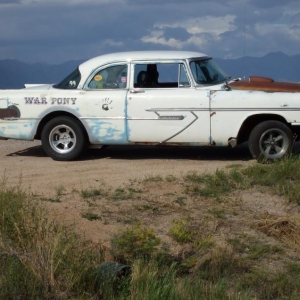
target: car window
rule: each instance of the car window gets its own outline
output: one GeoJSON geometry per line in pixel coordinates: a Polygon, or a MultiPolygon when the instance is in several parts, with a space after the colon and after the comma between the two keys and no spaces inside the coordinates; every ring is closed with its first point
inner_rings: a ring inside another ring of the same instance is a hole
{"type": "Polygon", "coordinates": [[[190,86],[190,84],[186,71],[184,64],[180,63],[157,63],[153,64],[134,64],[134,87],[139,88],[139,87],[150,88],[172,88],[185,87],[190,86]]]}
{"type": "Polygon", "coordinates": [[[225,81],[227,77],[227,75],[210,59],[206,59],[208,60],[200,60],[192,61],[190,64],[191,70],[194,78],[197,84],[217,84],[225,81]]]}
{"type": "Polygon", "coordinates": [[[179,77],[179,87],[183,87],[190,86],[190,84],[187,74],[186,69],[184,64],[180,64],[179,77]]]}
{"type": "Polygon", "coordinates": [[[78,68],[71,73],[59,83],[53,86],[54,88],[63,89],[77,89],[77,87],[81,79],[81,75],[78,68]]]}
{"type": "Polygon", "coordinates": [[[126,88],[127,86],[127,65],[114,65],[116,66],[111,66],[101,70],[94,75],[88,85],[89,89],[115,89],[126,88]]]}

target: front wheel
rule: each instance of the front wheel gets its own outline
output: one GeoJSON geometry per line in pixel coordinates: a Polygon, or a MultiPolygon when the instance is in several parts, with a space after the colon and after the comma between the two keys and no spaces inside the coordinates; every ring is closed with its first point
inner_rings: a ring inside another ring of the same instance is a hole
{"type": "Polygon", "coordinates": [[[70,117],[65,116],[61,117],[57,117],[51,120],[44,126],[41,137],[42,146],[46,154],[55,160],[62,161],[66,161],[73,160],[79,156],[83,150],[86,144],[85,133],[83,128],[79,121],[70,117]]]}
{"type": "Polygon", "coordinates": [[[259,160],[274,161],[282,158],[290,154],[292,148],[293,142],[293,135],[291,131],[288,126],[281,122],[277,121],[266,121],[259,124],[255,127],[250,134],[249,139],[249,150],[253,157],[259,160]]]}

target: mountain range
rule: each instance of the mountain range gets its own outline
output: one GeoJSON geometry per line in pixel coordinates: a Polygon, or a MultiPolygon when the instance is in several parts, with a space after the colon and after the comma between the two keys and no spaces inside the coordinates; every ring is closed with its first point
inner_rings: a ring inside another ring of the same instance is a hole
{"type": "MultiPolygon", "coordinates": [[[[273,52],[261,57],[253,57],[247,56],[235,59],[228,59],[214,58],[217,64],[232,78],[247,78],[251,75],[256,75],[270,77],[277,81],[289,81],[300,82],[300,55],[289,56],[281,52],[273,52]]],[[[72,71],[85,60],[69,61],[61,64],[51,65],[53,64],[41,63],[29,64],[13,59],[9,59],[5,60],[0,60],[0,89],[14,89],[23,88],[25,83],[58,83],[72,71]]]]}

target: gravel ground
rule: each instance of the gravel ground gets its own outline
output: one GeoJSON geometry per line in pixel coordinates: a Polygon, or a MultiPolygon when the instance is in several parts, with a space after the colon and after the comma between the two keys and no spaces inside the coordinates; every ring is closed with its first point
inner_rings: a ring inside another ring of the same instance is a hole
{"type": "Polygon", "coordinates": [[[79,160],[68,162],[58,162],[53,160],[45,155],[38,140],[30,142],[24,141],[6,140],[8,141],[0,141],[0,160],[1,176],[6,179],[8,185],[17,185],[21,181],[24,188],[29,189],[34,193],[47,196],[55,193],[55,188],[62,186],[66,188],[75,188],[79,189],[87,186],[91,187],[100,180],[108,184],[113,187],[119,186],[131,179],[138,179],[147,176],[159,175],[163,176],[171,174],[177,176],[191,171],[204,172],[213,172],[218,169],[221,169],[229,165],[236,164],[249,165],[255,163],[245,145],[232,149],[229,147],[199,147],[195,148],[159,147],[121,146],[112,146],[101,149],[87,149],[79,160]]]}
{"type": "MultiPolygon", "coordinates": [[[[190,218],[195,225],[205,219],[213,227],[212,231],[215,236],[228,236],[243,232],[253,231],[252,227],[254,220],[271,216],[299,216],[299,208],[288,204],[284,198],[278,195],[270,195],[255,189],[242,191],[234,191],[227,200],[220,202],[204,197],[195,199],[185,194],[184,187],[180,182],[188,172],[209,173],[235,165],[246,167],[258,163],[251,158],[246,144],[233,149],[226,147],[177,148],[173,147],[161,147],[113,146],[102,149],[87,149],[79,160],[68,162],[57,162],[46,156],[43,151],[39,141],[28,142],[11,140],[5,141],[1,140],[0,145],[0,175],[7,186],[20,186],[30,194],[35,195],[48,210],[49,217],[57,219],[62,224],[75,226],[76,232],[86,239],[107,249],[107,259],[110,259],[110,243],[113,235],[138,220],[145,226],[153,227],[163,241],[170,245],[175,254],[183,251],[181,247],[172,241],[168,233],[173,220],[179,218],[190,218]],[[226,223],[216,219],[211,215],[211,211],[224,211],[226,215],[226,223]],[[85,197],[82,191],[101,191],[101,195],[94,197],[85,197]],[[170,174],[179,180],[171,183],[167,180],[151,181],[151,177],[166,179],[170,174]],[[95,214],[99,219],[91,221],[83,215],[87,213],[95,214]],[[124,197],[115,199],[116,191],[123,192],[124,197]],[[132,190],[133,196],[125,197],[132,190]],[[185,201],[183,206],[180,201],[185,201]]],[[[299,144],[294,151],[299,153],[299,144]]]]}
{"type": "MultiPolygon", "coordinates": [[[[102,149],[87,149],[79,160],[68,162],[58,162],[53,160],[45,155],[38,141],[29,142],[9,140],[0,142],[0,161],[2,181],[8,186],[16,187],[20,185],[24,190],[40,199],[44,199],[43,203],[49,210],[50,216],[67,225],[76,225],[77,232],[85,238],[97,244],[100,243],[109,249],[111,237],[132,220],[137,218],[147,226],[154,226],[164,240],[169,241],[167,231],[173,219],[195,211],[201,215],[203,208],[198,207],[199,203],[192,204],[189,209],[174,205],[173,200],[180,196],[175,189],[179,187],[171,184],[155,182],[143,188],[142,200],[138,198],[124,201],[117,201],[103,197],[95,199],[84,199],[80,193],[85,190],[102,189],[111,193],[122,186],[128,192],[128,184],[133,181],[138,182],[146,178],[158,176],[164,177],[170,175],[179,177],[191,171],[210,173],[236,164],[246,166],[257,162],[251,158],[246,146],[235,148],[214,148],[210,147],[192,148],[113,146],[102,149]],[[88,212],[101,216],[100,220],[90,221],[83,217],[83,213],[88,212]],[[143,212],[139,211],[139,206],[159,209],[159,214],[152,214],[151,211],[143,212]],[[167,195],[171,195],[172,201],[167,195]]],[[[205,201],[201,204],[207,209],[211,205],[205,201]]]]}

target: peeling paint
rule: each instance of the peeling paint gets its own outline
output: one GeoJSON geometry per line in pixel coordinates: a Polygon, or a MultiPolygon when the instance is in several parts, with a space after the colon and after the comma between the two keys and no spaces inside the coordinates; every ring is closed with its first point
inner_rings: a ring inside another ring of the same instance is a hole
{"type": "Polygon", "coordinates": [[[32,121],[26,121],[28,122],[20,121],[12,123],[9,121],[5,122],[6,126],[2,126],[0,129],[0,136],[6,138],[18,139],[29,140],[33,140],[35,130],[36,126],[36,122],[32,121]]]}
{"type": "Polygon", "coordinates": [[[117,123],[110,122],[102,121],[96,120],[98,121],[92,121],[88,120],[87,122],[90,129],[90,132],[93,140],[99,142],[97,143],[106,144],[122,144],[127,143],[127,134],[125,128],[125,121],[121,120],[117,123]],[[123,126],[119,126],[121,121],[123,124],[123,126]]]}

